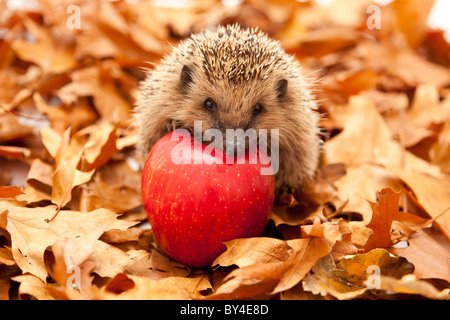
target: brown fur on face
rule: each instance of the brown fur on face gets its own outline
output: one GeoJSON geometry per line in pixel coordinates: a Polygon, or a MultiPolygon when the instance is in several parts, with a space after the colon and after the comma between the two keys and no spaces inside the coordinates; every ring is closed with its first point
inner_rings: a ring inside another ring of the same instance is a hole
{"type": "Polygon", "coordinates": [[[182,127],[193,131],[194,121],[202,121],[202,131],[214,128],[221,130],[225,133],[226,129],[268,129],[279,129],[279,170],[276,176],[276,191],[288,188],[299,189],[314,173],[317,166],[320,149],[319,129],[317,125],[319,117],[316,111],[316,104],[296,62],[284,52],[277,42],[254,30],[241,30],[238,26],[220,27],[214,32],[208,31],[195,35],[183,42],[153,70],[149,70],[146,80],[142,83],[135,116],[141,132],[137,150],[145,157],[155,143],[164,135],[175,128],[182,127]],[[209,99],[214,102],[212,109],[204,102],[209,99]],[[255,111],[258,104],[259,110],[255,111]]]}

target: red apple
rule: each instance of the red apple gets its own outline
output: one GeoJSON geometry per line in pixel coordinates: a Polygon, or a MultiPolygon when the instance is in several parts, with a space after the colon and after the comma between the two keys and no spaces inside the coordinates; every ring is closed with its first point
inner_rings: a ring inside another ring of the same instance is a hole
{"type": "Polygon", "coordinates": [[[260,151],[248,152],[240,157],[245,157],[245,164],[238,161],[239,157],[235,157],[232,164],[227,163],[225,155],[219,150],[212,150],[189,137],[186,151],[183,155],[184,162],[180,163],[179,159],[174,159],[174,155],[178,156],[181,142],[177,139],[171,139],[173,133],[169,133],[156,143],[149,154],[143,169],[142,178],[142,195],[145,208],[157,242],[167,255],[178,261],[194,267],[208,267],[226,248],[222,242],[238,238],[260,236],[265,227],[274,201],[274,175],[261,175],[261,169],[271,167],[266,165],[268,157],[260,151]],[[256,161],[248,161],[253,156],[256,161]]]}

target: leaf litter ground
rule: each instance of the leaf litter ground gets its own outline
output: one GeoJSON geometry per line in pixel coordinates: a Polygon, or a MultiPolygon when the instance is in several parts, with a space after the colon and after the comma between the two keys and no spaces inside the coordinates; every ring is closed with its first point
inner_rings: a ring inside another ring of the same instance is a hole
{"type": "Polygon", "coordinates": [[[81,13],[81,29],[67,27],[72,16],[66,12],[73,1],[41,0],[29,8],[11,9],[4,0],[0,4],[0,299],[414,299],[448,299],[450,284],[450,72],[450,45],[445,40],[442,31],[430,29],[425,22],[434,1],[397,1],[380,8],[381,28],[368,28],[370,1],[337,0],[327,7],[320,7],[312,1],[248,0],[236,6],[225,6],[219,0],[193,1],[191,7],[169,8],[156,6],[147,1],[127,2],[75,1],[81,13]],[[245,27],[257,27],[280,41],[286,51],[299,60],[320,101],[321,124],[324,134],[324,150],[319,172],[304,191],[278,198],[263,237],[228,241],[225,252],[209,268],[193,269],[170,259],[155,244],[141,201],[139,162],[133,150],[138,136],[131,117],[139,82],[144,78],[143,67],[152,67],[181,40],[193,32],[226,23],[238,23],[245,27]]]}

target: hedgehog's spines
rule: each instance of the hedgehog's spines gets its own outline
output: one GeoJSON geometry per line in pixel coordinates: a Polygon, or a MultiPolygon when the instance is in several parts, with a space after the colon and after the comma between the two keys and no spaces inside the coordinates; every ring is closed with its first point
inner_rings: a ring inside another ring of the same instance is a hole
{"type": "Polygon", "coordinates": [[[283,62],[284,52],[280,46],[274,41],[268,38],[267,35],[255,28],[242,30],[238,24],[233,25],[219,26],[215,32],[208,30],[202,33],[193,35],[183,42],[184,51],[190,52],[188,57],[195,60],[198,56],[202,61],[201,70],[206,74],[211,81],[226,79],[231,82],[238,84],[254,80],[260,80],[268,78],[273,71],[277,68],[284,68],[285,60],[283,62]]]}

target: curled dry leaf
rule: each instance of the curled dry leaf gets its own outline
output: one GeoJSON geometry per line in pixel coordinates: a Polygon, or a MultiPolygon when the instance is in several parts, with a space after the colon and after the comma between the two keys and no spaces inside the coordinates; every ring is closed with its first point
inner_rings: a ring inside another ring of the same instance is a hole
{"type": "Polygon", "coordinates": [[[194,278],[178,277],[170,277],[160,280],[156,280],[144,277],[136,276],[132,275],[118,274],[105,285],[99,292],[97,298],[107,300],[111,299],[132,300],[140,299],[149,300],[173,300],[192,299],[197,297],[201,297],[200,291],[206,290],[211,287],[209,281],[203,276],[194,278]]]}
{"type": "MultiPolygon", "coordinates": [[[[387,251],[383,249],[375,249],[365,254],[359,254],[352,256],[339,259],[342,270],[337,267],[330,255],[323,258],[312,268],[313,274],[308,274],[303,283],[303,289],[322,296],[331,295],[339,299],[352,299],[360,296],[370,289],[380,289],[379,282],[372,284],[373,280],[369,277],[376,272],[376,276],[386,276],[399,278],[404,275],[410,273],[414,270],[414,266],[405,259],[393,256],[387,251]]],[[[378,277],[375,281],[379,281],[378,277]]]]}
{"type": "Polygon", "coordinates": [[[227,250],[214,261],[212,265],[224,267],[234,265],[242,268],[243,267],[259,263],[267,263],[285,261],[289,258],[289,252],[291,248],[286,241],[270,238],[260,237],[262,238],[257,238],[237,239],[225,242],[227,250]]]}

